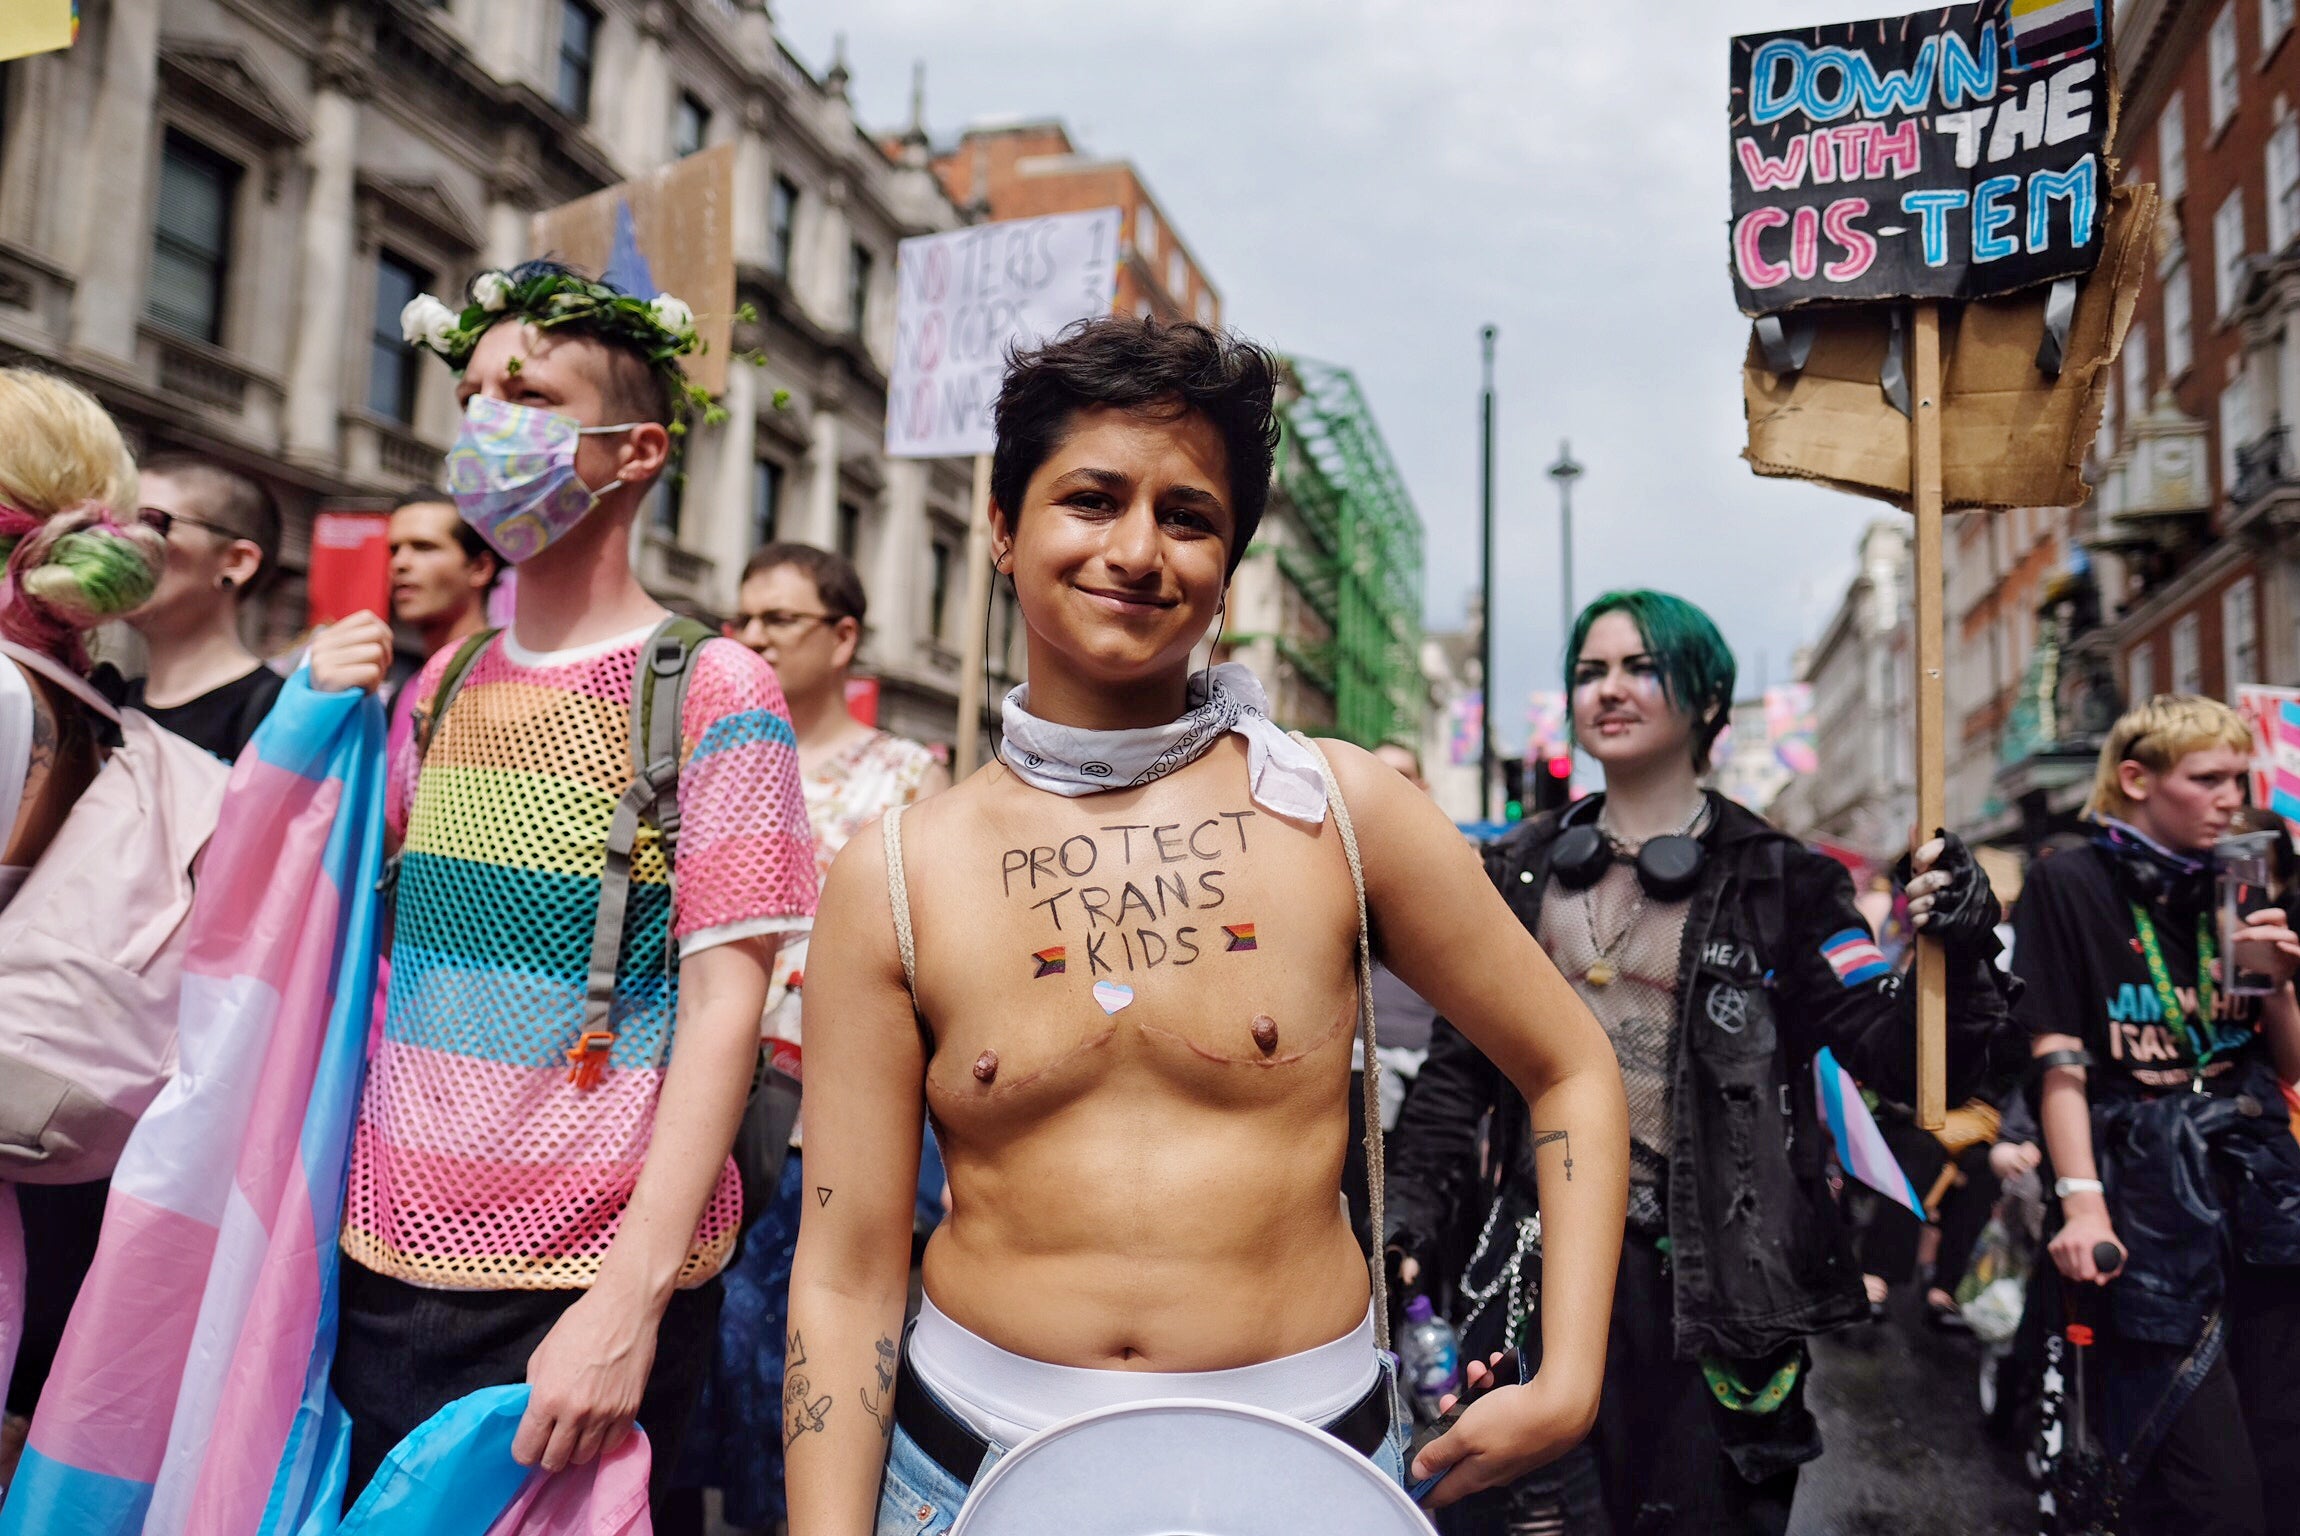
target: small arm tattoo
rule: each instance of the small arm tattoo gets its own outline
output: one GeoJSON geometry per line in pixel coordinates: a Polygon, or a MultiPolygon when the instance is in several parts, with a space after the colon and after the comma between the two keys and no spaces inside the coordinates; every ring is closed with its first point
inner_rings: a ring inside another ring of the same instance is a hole
{"type": "Polygon", "coordinates": [[[1573,1177],[1573,1162],[1571,1154],[1569,1133],[1563,1129],[1545,1132],[1537,1132],[1532,1146],[1536,1152],[1542,1147],[1553,1141],[1560,1141],[1564,1143],[1565,1157],[1564,1170],[1570,1183],[1573,1177]]]}
{"type": "Polygon", "coordinates": [[[865,1387],[859,1394],[866,1410],[879,1425],[883,1437],[891,1439],[894,1425],[892,1390],[896,1375],[897,1350],[893,1338],[882,1335],[876,1342],[876,1371],[877,1383],[875,1397],[871,1389],[865,1387]]]}
{"type": "Polygon", "coordinates": [[[784,1447],[787,1452],[803,1434],[822,1432],[832,1403],[831,1395],[815,1397],[808,1377],[799,1372],[808,1362],[802,1338],[795,1330],[789,1333],[786,1350],[784,1392],[784,1447]]]}

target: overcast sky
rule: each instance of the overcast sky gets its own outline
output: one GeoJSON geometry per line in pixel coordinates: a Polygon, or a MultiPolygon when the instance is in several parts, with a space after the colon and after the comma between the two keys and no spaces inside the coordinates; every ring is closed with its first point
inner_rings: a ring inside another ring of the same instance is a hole
{"type": "Polygon", "coordinates": [[[1727,268],[1726,42],[1733,33],[1848,19],[1894,8],[1832,0],[1654,0],[1576,7],[1549,0],[1170,0],[1122,6],[1066,0],[773,0],[785,39],[819,74],[843,30],[858,113],[873,128],[906,122],[913,61],[926,62],[928,127],[939,144],[986,117],[1060,117],[1087,152],[1131,159],[1224,298],[1228,323],[1280,349],[1348,367],[1357,375],[1427,529],[1426,612],[1432,626],[1456,625],[1478,578],[1478,328],[1498,324],[1498,735],[1508,749],[1522,743],[1526,691],[1558,684],[1560,582],[1555,491],[1543,473],[1565,436],[1587,470],[1575,497],[1576,598],[1616,585],[1652,585],[1688,596],[1714,614],[1739,656],[1743,693],[1788,678],[1792,650],[1817,635],[1851,574],[1859,530],[1890,507],[1789,482],[1760,480],[1746,467],[1738,372],[1748,327],[1735,309],[1727,268]]]}

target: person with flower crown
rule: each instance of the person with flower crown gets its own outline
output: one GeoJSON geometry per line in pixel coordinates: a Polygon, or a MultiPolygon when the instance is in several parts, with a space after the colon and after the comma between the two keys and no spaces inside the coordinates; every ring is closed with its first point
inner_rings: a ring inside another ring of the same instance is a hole
{"type": "MultiPolygon", "coordinates": [[[[356,1499],[393,1446],[447,1402],[483,1387],[526,1381],[532,1390],[513,1454],[550,1471],[591,1461],[643,1428],[660,1488],[713,1353],[721,1271],[738,1237],[740,1183],[729,1154],[752,1076],[768,973],[780,942],[810,926],[816,881],[792,728],[771,668],[745,647],[674,619],[643,590],[629,565],[630,528],[690,411],[705,406],[678,363],[698,346],[692,313],[676,298],[635,298],[551,262],[477,276],[460,311],[426,295],[406,308],[406,335],[459,370],[464,421],[446,468],[458,512],[519,575],[513,624],[436,654],[411,686],[418,729],[392,750],[386,816],[399,848],[387,1018],[365,1083],[348,1182],[334,1388],[352,1424],[348,1499],[356,1499]]],[[[314,639],[315,686],[376,688],[390,660],[389,626],[362,613],[314,639]]]]}
{"type": "MultiPolygon", "coordinates": [[[[990,541],[1027,626],[1028,681],[1005,699],[999,762],[855,835],[828,875],[806,981],[806,1199],[791,1286],[783,1423],[791,1536],[947,1533],[978,1475],[1032,1434],[1084,1412],[1179,1396],[1252,1407],[1321,1430],[1440,1505],[1509,1478],[1571,1446],[1593,1418],[1628,1169],[1623,1088],[1603,1034],[1484,878],[1475,855],[1428,796],[1362,748],[1286,734],[1246,667],[1192,665],[1263,513],[1277,438],[1274,358],[1249,342],[1193,323],[1116,317],[1087,321],[1011,363],[996,406],[990,541]],[[1553,1146],[1541,1169],[1555,1297],[1539,1376],[1472,1402],[1450,1432],[1413,1454],[1384,1339],[1388,1315],[1341,1198],[1353,1040],[1371,1041],[1374,955],[1502,1063],[1553,1146]],[[951,1213],[925,1248],[920,1316],[906,1331],[912,1200],[927,1115],[947,1163],[951,1213]]],[[[1139,1520],[1200,1521],[1151,1503],[1199,1485],[1147,1456],[1141,1484],[1097,1493],[1139,1520]]]]}

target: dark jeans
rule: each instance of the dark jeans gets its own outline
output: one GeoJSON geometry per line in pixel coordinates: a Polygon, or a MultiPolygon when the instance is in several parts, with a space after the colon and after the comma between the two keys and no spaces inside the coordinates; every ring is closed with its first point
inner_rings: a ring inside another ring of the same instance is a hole
{"type": "Polygon", "coordinates": [[[1625,1243],[1614,1298],[1598,1419],[1587,1443],[1506,1489],[1472,1497],[1445,1513],[1440,1528],[1451,1536],[1550,1536],[1784,1536],[1801,1463],[1820,1452],[1801,1379],[1781,1406],[1769,1414],[1736,1413],[1717,1402],[1698,1364],[1673,1358],[1673,1305],[1668,1268],[1651,1243],[1632,1234],[1625,1243]]]}
{"type": "MultiPolygon", "coordinates": [[[[1963,1180],[1945,1191],[1938,1201],[1940,1248],[1926,1284],[1953,1294],[1969,1264],[1973,1250],[1995,1204],[2001,1184],[1988,1163],[1989,1145],[1977,1144],[1967,1148],[1953,1160],[1963,1180]]],[[[1880,1196],[1874,1200],[1874,1213],[1862,1238],[1860,1258],[1863,1270],[1896,1283],[1907,1280],[1914,1269],[1922,1222],[1900,1204],[1880,1196]]],[[[1884,1139],[1922,1196],[1929,1192],[1951,1160],[1938,1138],[1907,1121],[1889,1120],[1879,1123],[1884,1139]]]]}
{"type": "MultiPolygon", "coordinates": [[[[2130,1528],[2134,1536],[2285,1536],[2300,1532],[2300,1363],[2300,1271],[2239,1265],[2232,1268],[2227,1305],[2228,1334],[2220,1357],[2177,1416],[2153,1459],[2143,1468],[2134,1490],[2130,1528]]],[[[2101,1351],[2108,1370],[2115,1371],[2119,1352],[2152,1348],[2111,1341],[2101,1351]]]]}
{"type": "Polygon", "coordinates": [[[21,1212],[27,1263],[25,1317],[17,1360],[5,1394],[8,1413],[32,1416],[50,1371],[78,1292],[96,1253],[110,1183],[107,1179],[68,1185],[17,1184],[16,1190],[21,1212]]]}
{"type": "MultiPolygon", "coordinates": [[[[455,1291],[415,1286],[374,1272],[346,1258],[342,1261],[339,1333],[331,1383],[352,1424],[347,1510],[399,1442],[448,1403],[480,1389],[524,1382],[530,1355],[581,1291],[455,1291]]],[[[675,1292],[659,1326],[655,1359],[636,1417],[651,1446],[650,1503],[661,1499],[714,1349],[722,1289],[717,1277],[701,1287],[675,1292]]]]}

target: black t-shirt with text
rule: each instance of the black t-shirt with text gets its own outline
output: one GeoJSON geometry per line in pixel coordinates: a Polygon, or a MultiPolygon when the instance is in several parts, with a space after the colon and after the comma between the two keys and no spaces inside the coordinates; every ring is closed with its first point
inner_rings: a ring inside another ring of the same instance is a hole
{"type": "MultiPolygon", "coordinates": [[[[2079,1037],[2095,1060],[2087,1075],[2093,1098],[2108,1094],[2149,1095],[2192,1087],[2196,1057],[2191,1032],[2202,1033],[2211,1054],[2204,1074],[2210,1091],[2259,1040],[2260,997],[2218,995],[2214,1019],[2205,1027],[2166,1018],[2132,914],[2132,902],[2113,865],[2114,854],[2093,843],[2040,860],[2030,869],[2015,910],[2012,969],[2027,984],[2016,1013],[2031,1035],[2062,1034],[2079,1037]]],[[[2160,907],[2147,909],[2176,998],[2192,1022],[2197,1006],[2198,919],[2195,913],[2169,917],[2160,907]]]]}
{"type": "Polygon", "coordinates": [[[168,730],[228,762],[235,760],[267,715],[285,682],[283,678],[261,663],[242,676],[174,707],[155,707],[144,700],[145,681],[141,678],[124,679],[107,664],[98,668],[91,681],[119,706],[137,709],[168,730]]]}

